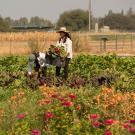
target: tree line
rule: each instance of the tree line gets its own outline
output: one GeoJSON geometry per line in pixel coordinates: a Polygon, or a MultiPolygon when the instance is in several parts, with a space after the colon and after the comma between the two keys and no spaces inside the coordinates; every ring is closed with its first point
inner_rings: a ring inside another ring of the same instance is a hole
{"type": "MultiPolygon", "coordinates": [[[[54,24],[49,20],[43,18],[37,17],[39,16],[33,17],[29,20],[25,17],[23,17],[17,20],[14,20],[9,17],[5,18],[0,17],[0,31],[7,31],[11,30],[11,27],[16,26],[39,26],[37,27],[46,26],[56,26],[56,28],[58,28],[62,26],[66,26],[69,30],[76,31],[86,31],[88,30],[89,20],[89,13],[90,12],[79,9],[74,9],[76,10],[67,11],[61,14],[56,24],[54,24]]],[[[94,29],[95,23],[98,23],[100,28],[104,26],[108,26],[112,29],[114,30],[125,31],[135,31],[135,13],[132,8],[128,8],[130,9],[128,11],[124,13],[123,9],[120,13],[116,13],[111,10],[103,17],[95,18],[91,13],[91,28],[94,29]]]]}
{"type": "Polygon", "coordinates": [[[135,13],[132,8],[129,8],[129,9],[125,14],[123,10],[119,13],[114,13],[111,9],[106,16],[105,14],[105,17],[101,18],[99,18],[99,21],[100,27],[104,25],[110,26],[111,29],[113,29],[121,31],[135,31],[135,13]]]}
{"type": "Polygon", "coordinates": [[[13,19],[9,17],[4,18],[0,17],[0,31],[4,32],[5,31],[12,31],[12,27],[19,27],[17,26],[22,27],[26,27],[24,26],[30,27],[28,26],[34,27],[38,27],[49,26],[53,26],[53,23],[49,20],[42,18],[41,18],[37,16],[33,17],[30,19],[30,20],[25,17],[21,17],[20,19],[16,20],[13,19]]]}

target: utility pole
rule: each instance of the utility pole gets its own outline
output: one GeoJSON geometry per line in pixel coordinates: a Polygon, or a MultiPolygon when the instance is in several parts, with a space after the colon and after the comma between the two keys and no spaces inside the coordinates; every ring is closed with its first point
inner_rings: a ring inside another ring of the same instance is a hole
{"type": "Polygon", "coordinates": [[[91,32],[91,0],[89,0],[89,32],[91,32]]]}

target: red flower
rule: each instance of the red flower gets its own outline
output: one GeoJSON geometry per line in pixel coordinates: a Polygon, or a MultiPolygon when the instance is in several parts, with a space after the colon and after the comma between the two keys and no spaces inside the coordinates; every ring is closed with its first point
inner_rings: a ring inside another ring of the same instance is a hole
{"type": "Polygon", "coordinates": [[[61,50],[59,49],[61,48],[55,48],[55,52],[58,54],[59,54],[61,50]]]}
{"type": "Polygon", "coordinates": [[[68,107],[73,106],[73,103],[70,101],[66,101],[62,103],[63,106],[68,107]]]}
{"type": "Polygon", "coordinates": [[[90,117],[90,119],[94,120],[99,118],[99,115],[97,114],[91,114],[90,117]]]}
{"type": "Polygon", "coordinates": [[[131,133],[135,133],[135,128],[129,128],[128,132],[129,131],[131,133]]]}
{"type": "Polygon", "coordinates": [[[61,97],[57,99],[61,100],[59,101],[64,101],[66,99],[62,97],[61,97]]]}
{"type": "Polygon", "coordinates": [[[112,135],[111,131],[110,130],[106,130],[104,134],[105,135],[112,135]]]}
{"type": "Polygon", "coordinates": [[[37,130],[32,130],[31,134],[34,135],[40,135],[40,131],[36,129],[37,130]]]}
{"type": "Polygon", "coordinates": [[[50,112],[46,112],[45,115],[45,119],[48,120],[54,117],[54,114],[50,112]]]}
{"type": "Polygon", "coordinates": [[[129,123],[124,123],[122,126],[125,128],[129,128],[130,127],[129,123]]]}
{"type": "Polygon", "coordinates": [[[20,114],[16,116],[18,117],[16,118],[20,119],[24,119],[25,118],[25,114],[20,114]]]}
{"type": "Polygon", "coordinates": [[[75,94],[71,93],[70,95],[69,93],[69,97],[72,99],[76,99],[77,98],[75,94]]]}
{"type": "Polygon", "coordinates": [[[59,96],[57,94],[53,94],[49,97],[53,98],[57,98],[59,96]]]}
{"type": "Polygon", "coordinates": [[[101,123],[97,121],[96,121],[92,123],[92,127],[93,126],[97,128],[100,127],[102,123],[101,123]]]}
{"type": "Polygon", "coordinates": [[[129,123],[133,124],[134,122],[135,124],[135,120],[129,120],[129,123]]]}
{"type": "Polygon", "coordinates": [[[112,125],[114,121],[111,119],[107,119],[109,120],[105,120],[104,123],[106,125],[112,125]]]}

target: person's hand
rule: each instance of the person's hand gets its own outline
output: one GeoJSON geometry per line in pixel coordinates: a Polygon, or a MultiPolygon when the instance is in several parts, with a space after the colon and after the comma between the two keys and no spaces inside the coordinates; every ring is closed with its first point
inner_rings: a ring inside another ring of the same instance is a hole
{"type": "Polygon", "coordinates": [[[32,73],[30,72],[29,71],[27,75],[29,76],[32,76],[32,73]]]}
{"type": "Polygon", "coordinates": [[[25,74],[25,77],[31,78],[32,77],[32,73],[30,72],[25,72],[24,76],[25,74]]]}
{"type": "Polygon", "coordinates": [[[33,74],[31,73],[33,72],[28,72],[29,75],[33,74]]]}

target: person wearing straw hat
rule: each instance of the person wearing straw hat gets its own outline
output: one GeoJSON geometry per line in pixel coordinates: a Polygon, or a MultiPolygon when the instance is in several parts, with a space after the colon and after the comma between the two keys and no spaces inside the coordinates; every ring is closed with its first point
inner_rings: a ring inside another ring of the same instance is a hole
{"type": "MultiPolygon", "coordinates": [[[[64,47],[67,54],[65,59],[64,74],[64,79],[67,79],[68,77],[68,67],[69,63],[73,56],[72,49],[72,41],[70,36],[70,32],[68,31],[67,31],[66,27],[62,27],[56,32],[59,33],[60,37],[56,45],[57,46],[58,46],[62,47],[60,46],[64,47]]],[[[56,65],[56,76],[59,77],[60,75],[60,73],[61,67],[57,67],[56,65]]]]}

